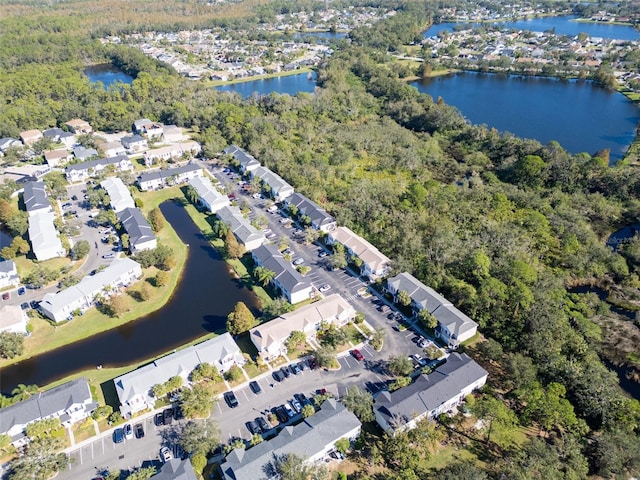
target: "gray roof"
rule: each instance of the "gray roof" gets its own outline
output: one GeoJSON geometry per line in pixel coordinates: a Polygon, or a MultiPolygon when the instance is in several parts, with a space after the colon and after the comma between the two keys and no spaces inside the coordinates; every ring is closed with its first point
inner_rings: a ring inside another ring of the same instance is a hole
{"type": "Polygon", "coordinates": [[[158,473],[153,476],[153,480],[196,480],[198,479],[189,458],[182,460],[173,458],[162,465],[158,473]]]}
{"type": "Polygon", "coordinates": [[[250,221],[244,217],[236,207],[224,206],[217,211],[217,215],[229,228],[240,242],[245,245],[251,242],[257,241],[261,239],[265,240],[264,234],[251,225],[250,221]]]}
{"type": "Polygon", "coordinates": [[[88,148],[88,149],[82,146],[81,146],[73,148],[73,152],[74,156],[78,159],[82,159],[89,158],[94,156],[98,156],[99,154],[97,150],[93,148],[88,148]]]}
{"type": "Polygon", "coordinates": [[[136,245],[150,241],[156,238],[149,224],[141,212],[139,208],[133,208],[129,207],[124,209],[117,214],[118,219],[126,231],[129,236],[129,242],[132,250],[135,250],[136,245]]]}
{"type": "Polygon", "coordinates": [[[229,198],[225,195],[219,192],[210,182],[209,178],[197,176],[191,179],[189,183],[196,191],[200,198],[210,206],[212,210],[216,211],[219,208],[230,204],[229,198]]]}
{"type": "Polygon", "coordinates": [[[380,393],[375,399],[373,409],[384,417],[389,424],[393,424],[396,419],[406,423],[415,417],[429,413],[444,403],[458,396],[462,390],[487,375],[486,371],[466,354],[452,353],[448,358],[446,363],[428,375],[421,375],[410,385],[390,393],[386,391],[380,393]]]}
{"type": "Polygon", "coordinates": [[[223,150],[223,153],[233,155],[236,160],[240,163],[241,167],[245,170],[249,170],[258,166],[260,166],[260,162],[254,157],[250,154],[241,148],[235,145],[230,145],[223,150]]]}
{"type": "Polygon", "coordinates": [[[442,305],[433,312],[433,316],[437,319],[439,325],[446,327],[456,340],[460,335],[475,329],[479,325],[454,306],[450,305],[442,305]]]}
{"type": "Polygon", "coordinates": [[[95,168],[98,166],[106,166],[112,164],[119,164],[120,162],[128,160],[128,157],[124,155],[118,155],[118,156],[106,158],[101,158],[93,160],[67,166],[66,169],[67,172],[74,171],[79,171],[86,170],[90,168],[95,168]]]}
{"type": "Polygon", "coordinates": [[[404,291],[409,294],[416,307],[427,310],[433,314],[436,309],[443,305],[453,305],[447,299],[430,287],[426,286],[412,275],[406,272],[402,272],[396,276],[388,279],[387,283],[397,291],[404,291]]]}
{"type": "Polygon", "coordinates": [[[315,457],[327,447],[362,425],[356,416],[340,403],[333,399],[328,399],[322,405],[320,411],[304,420],[298,425],[285,427],[275,438],[261,443],[246,450],[242,449],[235,449],[226,458],[220,467],[226,480],[260,480],[272,478],[274,474],[270,473],[270,464],[274,455],[295,454],[307,458],[315,457]]]}
{"type": "Polygon", "coordinates": [[[12,260],[7,259],[7,260],[0,261],[0,272],[3,273],[7,274],[8,273],[13,272],[16,267],[14,261],[12,260]]]}
{"type": "Polygon", "coordinates": [[[14,138],[10,137],[5,137],[0,139],[0,150],[4,150],[15,144],[17,145],[18,144],[22,145],[22,143],[18,140],[14,138]]]}
{"type": "Polygon", "coordinates": [[[313,227],[320,228],[326,225],[335,224],[336,222],[335,218],[328,214],[325,210],[302,194],[296,192],[285,201],[289,205],[295,205],[301,214],[307,216],[311,219],[313,227]]]}
{"type": "Polygon", "coordinates": [[[294,188],[281,177],[267,168],[259,165],[253,172],[253,176],[259,178],[270,187],[275,196],[289,196],[294,192],[294,188]]]}
{"type": "Polygon", "coordinates": [[[91,400],[91,394],[88,382],[83,376],[81,378],[68,382],[47,391],[35,394],[25,400],[1,409],[0,410],[0,433],[5,433],[11,429],[14,425],[25,425],[29,423],[65,410],[75,404],[82,404],[91,400]]]}
{"type": "Polygon", "coordinates": [[[139,183],[143,183],[149,181],[159,179],[164,181],[170,177],[175,175],[179,175],[193,171],[201,170],[200,166],[194,163],[195,164],[189,164],[174,168],[171,169],[159,170],[152,172],[148,172],[142,173],[139,177],[139,183]]]}
{"type": "Polygon", "coordinates": [[[101,182],[101,186],[106,190],[109,196],[112,209],[118,212],[126,208],[135,207],[134,201],[128,188],[124,184],[120,178],[116,177],[109,177],[101,182]]]}
{"type": "Polygon", "coordinates": [[[143,142],[147,141],[146,140],[145,138],[137,134],[134,135],[125,137],[124,136],[121,140],[122,145],[126,148],[128,148],[133,144],[143,142]]]}
{"type": "Polygon", "coordinates": [[[283,256],[273,245],[262,245],[252,252],[253,257],[257,260],[259,264],[275,273],[275,278],[281,286],[291,293],[308,288],[310,284],[302,276],[283,256]]]}
{"type": "Polygon", "coordinates": [[[55,127],[57,128],[53,128],[47,129],[42,132],[44,137],[49,138],[55,140],[59,139],[61,135],[62,135],[68,132],[66,132],[60,128],[55,127]]]}
{"type": "Polygon", "coordinates": [[[27,212],[39,210],[45,208],[49,208],[51,205],[45,190],[45,182],[37,181],[25,184],[23,197],[27,212]]]}

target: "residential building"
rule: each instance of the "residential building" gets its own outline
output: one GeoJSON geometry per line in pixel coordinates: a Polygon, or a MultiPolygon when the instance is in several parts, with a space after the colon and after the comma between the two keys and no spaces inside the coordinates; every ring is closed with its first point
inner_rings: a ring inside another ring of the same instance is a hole
{"type": "Polygon", "coordinates": [[[73,159],[73,155],[66,149],[60,149],[49,151],[44,152],[44,156],[45,160],[50,167],[54,168],[60,165],[60,164],[64,164],[73,159]]]}
{"type": "Polygon", "coordinates": [[[390,259],[383,254],[374,246],[366,240],[356,234],[347,227],[341,226],[329,232],[327,240],[330,245],[340,243],[344,246],[348,256],[356,256],[363,262],[361,268],[361,274],[372,279],[383,277],[388,273],[391,263],[390,259]]]}
{"type": "Polygon", "coordinates": [[[86,148],[83,146],[78,146],[73,148],[73,154],[76,159],[80,161],[85,161],[91,158],[100,156],[97,150],[93,148],[86,148]]]}
{"type": "Polygon", "coordinates": [[[108,142],[101,145],[100,148],[106,157],[111,157],[126,156],[126,150],[120,141],[114,141],[112,142],[108,142]]]}
{"type": "Polygon", "coordinates": [[[181,128],[174,125],[166,125],[163,129],[163,137],[166,142],[180,142],[184,140],[184,136],[181,128]]]}
{"type": "Polygon", "coordinates": [[[321,300],[299,308],[291,312],[281,315],[250,330],[250,337],[261,356],[267,360],[287,353],[286,341],[292,331],[302,331],[308,338],[315,338],[316,332],[320,329],[322,324],[332,324],[338,327],[343,326],[355,318],[356,313],[354,308],[339,294],[333,294],[321,300]]]}
{"type": "Polygon", "coordinates": [[[147,139],[137,134],[125,137],[120,140],[122,145],[128,153],[135,153],[140,152],[148,148],[147,139]]]}
{"type": "Polygon", "coordinates": [[[198,201],[199,205],[211,213],[215,213],[219,210],[224,207],[230,206],[230,201],[227,195],[221,193],[213,186],[208,178],[204,176],[201,176],[193,178],[188,183],[194,188],[198,195],[198,201]]]}
{"type": "Polygon", "coordinates": [[[39,140],[43,138],[43,135],[41,131],[33,129],[34,130],[30,130],[24,131],[20,133],[20,138],[22,142],[25,146],[31,146],[39,140]]]}
{"type": "Polygon", "coordinates": [[[134,170],[132,163],[126,155],[119,155],[119,156],[107,158],[101,158],[67,166],[65,170],[66,179],[70,182],[83,182],[97,175],[111,165],[114,171],[124,172],[134,170]]]}
{"type": "Polygon", "coordinates": [[[7,137],[0,139],[0,151],[4,153],[8,150],[13,147],[21,147],[24,145],[18,140],[10,137],[7,137]]]}
{"type": "Polygon", "coordinates": [[[52,211],[52,207],[45,190],[46,186],[44,182],[40,181],[33,181],[25,184],[23,192],[23,199],[27,213],[31,216],[37,213],[44,212],[48,212],[52,211]]]}
{"type": "Polygon", "coordinates": [[[76,311],[84,311],[94,306],[97,296],[106,297],[133,283],[142,276],[141,266],[129,258],[115,258],[107,268],[92,275],[84,277],[79,283],[55,293],[46,293],[40,305],[40,309],[44,315],[56,322],[65,320],[76,311]]]}
{"type": "Polygon", "coordinates": [[[274,276],[270,282],[274,288],[280,291],[291,304],[295,304],[308,299],[313,295],[313,287],[283,256],[274,246],[264,244],[252,251],[252,256],[257,266],[261,266],[274,272],[274,276]]]}
{"type": "Polygon", "coordinates": [[[220,466],[220,470],[224,480],[274,480],[278,478],[269,466],[274,458],[288,454],[293,454],[305,458],[309,464],[318,463],[335,451],[336,442],[344,438],[353,441],[360,435],[361,423],[355,415],[339,402],[334,399],[327,399],[322,405],[319,411],[313,415],[306,418],[299,424],[283,428],[277,436],[270,440],[262,442],[248,449],[240,448],[230,452],[220,466]]]}
{"type": "Polygon", "coordinates": [[[200,477],[196,475],[196,474],[189,458],[183,460],[178,458],[173,458],[162,464],[157,474],[153,475],[152,480],[198,480],[200,477]]]}
{"type": "Polygon", "coordinates": [[[153,125],[154,122],[147,118],[146,118],[135,120],[133,126],[133,131],[140,134],[141,133],[145,133],[146,131],[146,127],[150,125],[153,125]]]}
{"type": "Polygon", "coordinates": [[[13,180],[20,184],[26,184],[34,181],[51,172],[51,168],[46,164],[39,165],[5,166],[3,174],[13,176],[13,180]]]}
{"type": "Polygon", "coordinates": [[[264,233],[256,229],[247,218],[245,218],[237,207],[230,206],[226,206],[219,209],[216,213],[219,219],[227,225],[241,245],[243,245],[246,251],[251,251],[262,245],[266,240],[264,233]]]}
{"type": "Polygon", "coordinates": [[[111,208],[117,213],[126,208],[135,208],[135,203],[128,188],[124,184],[121,179],[113,176],[102,181],[101,185],[107,192],[109,196],[111,208]]]}
{"type": "Polygon", "coordinates": [[[195,164],[189,164],[174,168],[142,173],[138,178],[138,183],[142,191],[156,190],[162,188],[166,185],[177,185],[187,182],[193,178],[203,175],[201,167],[195,164]]]}
{"type": "Polygon", "coordinates": [[[302,194],[296,192],[287,198],[285,202],[290,210],[293,205],[296,208],[299,216],[307,216],[311,221],[311,227],[322,232],[327,233],[335,229],[337,225],[335,218],[328,214],[325,210],[302,194]]]}
{"type": "Polygon", "coordinates": [[[447,362],[428,375],[421,375],[411,384],[393,392],[383,391],[375,398],[373,407],[376,420],[382,429],[390,433],[415,428],[417,422],[425,418],[432,419],[443,413],[448,412],[463,401],[465,397],[486,383],[488,372],[465,354],[453,353],[448,357],[447,362]]]}
{"type": "Polygon", "coordinates": [[[27,439],[25,429],[28,424],[47,418],[59,418],[62,425],[67,427],[89,417],[98,405],[92,398],[88,382],[83,377],[63,384],[46,391],[37,393],[27,399],[4,408],[0,409],[0,434],[7,434],[15,446],[20,446],[26,443],[27,439]]]}
{"type": "Polygon", "coordinates": [[[54,142],[63,144],[68,150],[76,143],[76,139],[74,134],[70,132],[65,131],[60,128],[53,128],[42,131],[44,137],[49,139],[54,142]]]}
{"type": "Polygon", "coordinates": [[[253,171],[261,165],[259,161],[250,154],[241,148],[235,145],[230,145],[223,150],[223,153],[227,155],[232,155],[239,164],[240,171],[244,174],[253,171]]]}
{"type": "Polygon", "coordinates": [[[13,286],[17,286],[20,282],[15,262],[12,260],[5,260],[0,262],[0,289],[13,286]]]}
{"type": "Polygon", "coordinates": [[[294,188],[278,175],[267,168],[259,165],[257,168],[251,171],[251,176],[259,178],[261,180],[263,188],[276,202],[282,201],[291,196],[294,192],[294,188]]]}
{"type": "Polygon", "coordinates": [[[144,217],[139,208],[133,208],[129,207],[124,209],[117,213],[118,220],[129,236],[129,249],[131,253],[136,253],[143,250],[153,249],[157,247],[157,240],[148,222],[144,217]]]}
{"type": "Polygon", "coordinates": [[[436,333],[450,348],[457,348],[460,344],[476,335],[478,324],[462,312],[452,305],[442,305],[433,312],[433,316],[437,319],[438,325],[436,329],[436,333]]]}
{"type": "Polygon", "coordinates": [[[5,304],[0,307],[0,332],[8,332],[26,335],[27,333],[27,323],[28,318],[25,311],[18,305],[11,305],[5,304]]]}
{"type": "Polygon", "coordinates": [[[66,255],[66,251],[62,244],[55,226],[55,214],[51,211],[41,211],[29,216],[29,222],[28,233],[32,248],[32,251],[38,261],[42,261],[57,257],[62,257],[66,255]]]}
{"type": "Polygon", "coordinates": [[[192,157],[198,154],[201,150],[200,144],[194,141],[189,141],[182,143],[178,143],[150,150],[144,152],[144,160],[147,167],[151,166],[162,161],[176,160],[186,156],[192,157]]]}
{"type": "Polygon", "coordinates": [[[156,122],[145,126],[145,132],[149,139],[158,139],[163,136],[164,128],[164,124],[156,122]]]}
{"type": "Polygon", "coordinates": [[[190,374],[200,363],[210,363],[221,373],[225,372],[234,365],[242,366],[244,361],[241,351],[229,333],[225,333],[219,336],[201,343],[182,349],[158,359],[153,362],[114,379],[115,388],[120,402],[120,410],[124,417],[128,417],[147,408],[154,409],[155,399],[152,394],[153,385],[164,383],[172,377],[178,375],[187,381],[190,374]]]}
{"type": "Polygon", "coordinates": [[[93,130],[89,123],[83,120],[79,119],[72,119],[64,124],[75,134],[92,134],[93,130]]]}

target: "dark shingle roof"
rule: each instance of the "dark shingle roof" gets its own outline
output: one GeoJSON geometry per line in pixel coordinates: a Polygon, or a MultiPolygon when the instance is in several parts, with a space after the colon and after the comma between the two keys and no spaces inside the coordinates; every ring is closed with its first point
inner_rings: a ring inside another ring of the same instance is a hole
{"type": "Polygon", "coordinates": [[[23,198],[24,196],[24,201],[27,212],[47,208],[51,206],[50,202],[47,197],[45,189],[45,183],[40,181],[32,182],[25,184],[23,198]]]}
{"type": "Polygon", "coordinates": [[[276,248],[270,245],[263,245],[251,252],[261,265],[275,273],[275,280],[290,293],[292,293],[309,287],[309,283],[302,276],[282,255],[276,248]]]}
{"type": "Polygon", "coordinates": [[[138,208],[125,208],[117,214],[119,220],[129,236],[129,243],[134,250],[136,245],[155,239],[155,236],[149,224],[138,208]]]}
{"type": "Polygon", "coordinates": [[[159,472],[153,476],[153,480],[197,480],[193,467],[189,459],[182,460],[174,458],[162,465],[159,472]]]}

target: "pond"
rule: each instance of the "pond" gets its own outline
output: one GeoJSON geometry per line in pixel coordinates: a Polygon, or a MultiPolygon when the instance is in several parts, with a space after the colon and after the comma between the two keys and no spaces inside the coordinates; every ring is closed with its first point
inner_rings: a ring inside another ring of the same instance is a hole
{"type": "MultiPolygon", "coordinates": [[[[257,297],[238,280],[233,278],[227,265],[194,224],[182,206],[173,202],[165,202],[161,207],[162,212],[184,243],[189,245],[189,253],[181,279],[170,301],[161,309],[140,319],[69,345],[28,359],[2,369],[2,393],[10,392],[17,384],[36,384],[42,386],[77,372],[96,368],[99,364],[106,368],[126,366],[143,361],[170,351],[211,332],[224,332],[227,316],[239,301],[244,302],[255,314],[259,313],[257,297]]],[[[74,328],[72,324],[59,328],[74,328]]]]}
{"type": "Polygon", "coordinates": [[[221,91],[230,91],[240,93],[245,99],[254,95],[268,95],[272,93],[295,95],[299,92],[313,93],[316,85],[315,80],[316,76],[315,72],[310,72],[255,80],[231,84],[215,87],[221,91]]]}
{"type": "Polygon", "coordinates": [[[94,65],[87,67],[84,71],[91,83],[101,82],[106,90],[111,85],[119,82],[121,83],[130,84],[133,82],[134,78],[111,64],[102,64],[98,65],[94,65]]]}

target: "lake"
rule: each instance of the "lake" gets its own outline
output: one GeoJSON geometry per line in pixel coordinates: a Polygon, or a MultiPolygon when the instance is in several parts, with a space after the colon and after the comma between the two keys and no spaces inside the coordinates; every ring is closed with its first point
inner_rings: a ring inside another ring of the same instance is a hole
{"type": "Polygon", "coordinates": [[[313,71],[310,79],[308,73],[302,73],[291,75],[254,80],[238,83],[224,85],[216,87],[219,91],[230,91],[240,93],[245,99],[255,94],[260,95],[267,95],[271,93],[288,94],[292,96],[300,92],[305,92],[312,93],[315,89],[315,81],[316,75],[313,71]]]}
{"type": "Polygon", "coordinates": [[[106,90],[111,85],[119,82],[127,84],[131,84],[134,78],[111,64],[102,64],[98,65],[93,65],[86,68],[84,72],[92,83],[102,82],[106,90]]]}
{"type": "Polygon", "coordinates": [[[547,17],[509,22],[496,22],[483,24],[473,23],[443,23],[432,26],[423,33],[425,37],[435,36],[442,31],[453,31],[454,27],[464,25],[472,26],[487,25],[498,25],[509,29],[526,30],[540,32],[551,30],[555,30],[556,34],[572,36],[576,36],[580,33],[585,33],[592,37],[599,37],[611,39],[630,40],[640,40],[640,33],[630,26],[601,23],[581,22],[575,21],[576,16],[558,16],[556,17],[547,17]]]}
{"type": "MultiPolygon", "coordinates": [[[[2,392],[7,394],[19,383],[45,385],[69,375],[101,365],[106,368],[130,365],[171,351],[208,333],[225,331],[227,315],[231,312],[237,302],[243,301],[255,314],[259,313],[257,297],[230,274],[228,266],[192,221],[182,206],[172,202],[165,202],[161,207],[162,212],[185,244],[189,244],[189,253],[181,279],[170,301],[161,309],[140,319],[61,348],[28,359],[2,369],[2,392]]],[[[59,328],[73,328],[73,323],[59,328]]]]}
{"type": "Polygon", "coordinates": [[[597,86],[590,81],[566,80],[538,77],[513,76],[472,72],[462,72],[418,81],[410,84],[435,98],[442,97],[446,103],[455,106],[474,124],[484,124],[502,131],[508,131],[520,137],[536,139],[544,144],[556,139],[570,153],[586,152],[592,154],[601,149],[610,148],[612,163],[622,158],[635,137],[636,127],[640,119],[640,109],[621,94],[597,86]]]}

